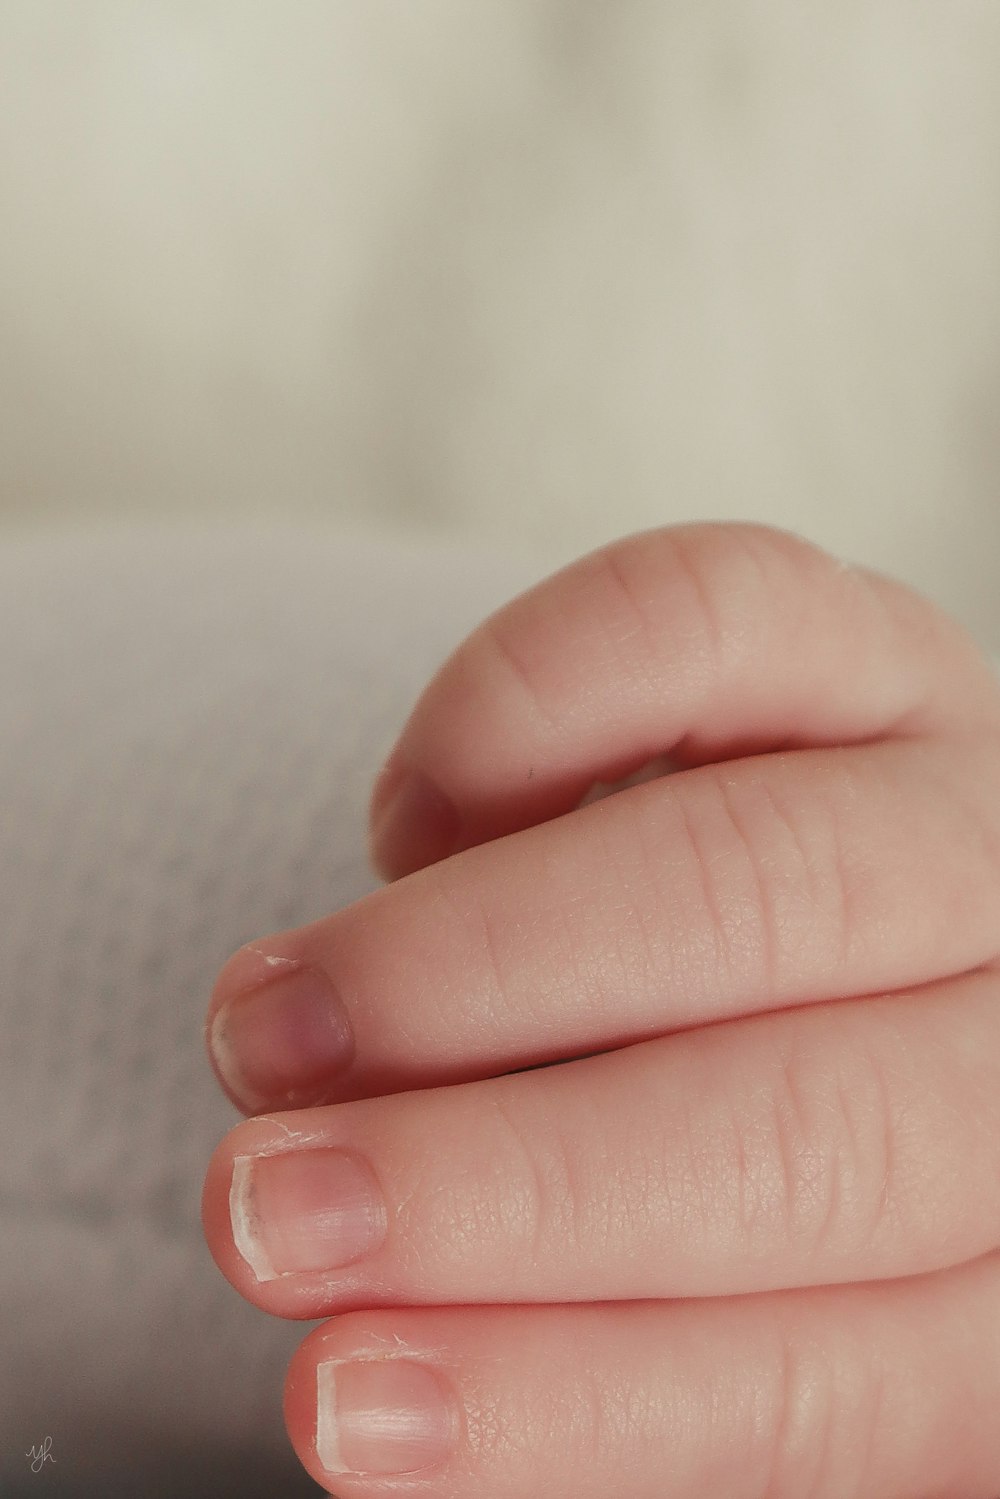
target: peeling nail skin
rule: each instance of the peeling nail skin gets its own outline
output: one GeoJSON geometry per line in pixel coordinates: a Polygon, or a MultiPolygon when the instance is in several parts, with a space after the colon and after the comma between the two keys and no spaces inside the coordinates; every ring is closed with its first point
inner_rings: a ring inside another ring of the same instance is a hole
{"type": "Polygon", "coordinates": [[[258,1282],[271,1281],[279,1277],[255,1235],[251,1180],[254,1158],[250,1156],[239,1156],[234,1158],[229,1201],[232,1228],[235,1246],[243,1259],[252,1270],[258,1282]]]}
{"type": "Polygon", "coordinates": [[[298,960],[280,955],[270,954],[255,946],[248,944],[246,949],[260,955],[270,967],[276,967],[283,965],[294,967],[298,965],[298,960]]]}
{"type": "MultiPolygon", "coordinates": [[[[265,1122],[283,1131],[287,1139],[299,1145],[311,1143],[324,1138],[324,1133],[320,1130],[296,1130],[292,1128],[280,1118],[269,1116],[265,1122]]],[[[283,1143],[279,1142],[272,1147],[263,1149],[257,1152],[259,1156],[277,1154],[284,1149],[283,1143]]]]}

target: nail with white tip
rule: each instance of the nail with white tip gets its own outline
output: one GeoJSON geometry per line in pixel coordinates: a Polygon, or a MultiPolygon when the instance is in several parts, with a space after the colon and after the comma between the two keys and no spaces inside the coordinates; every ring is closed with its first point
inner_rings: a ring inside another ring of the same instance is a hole
{"type": "Polygon", "coordinates": [[[233,1242],[259,1283],[310,1272],[333,1271],[353,1263],[375,1250],[386,1238],[388,1219],[385,1201],[369,1164],[352,1151],[332,1148],[293,1149],[263,1156],[235,1156],[229,1198],[233,1242]]]}
{"type": "Polygon", "coordinates": [[[317,1408],[316,1455],[325,1471],[332,1474],[353,1473],[392,1476],[419,1472],[444,1462],[455,1447],[459,1422],[454,1396],[436,1371],[423,1364],[405,1359],[322,1361],[317,1367],[317,1408]]]}

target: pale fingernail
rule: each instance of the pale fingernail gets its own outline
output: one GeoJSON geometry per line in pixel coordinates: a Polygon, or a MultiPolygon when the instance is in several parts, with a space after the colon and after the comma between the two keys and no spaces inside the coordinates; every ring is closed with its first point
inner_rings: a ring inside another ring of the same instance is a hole
{"type": "Polygon", "coordinates": [[[209,1045],[215,1066],[232,1094],[251,1110],[323,1084],[332,1074],[342,1072],[354,1057],[354,1041],[347,1012],[328,977],[317,969],[303,964],[283,971],[266,983],[227,998],[215,1013],[209,1032],[209,1045]]]}
{"type": "Polygon", "coordinates": [[[454,1397],[437,1372],[412,1360],[391,1359],[330,1361],[317,1365],[317,1417],[316,1454],[326,1472],[400,1476],[419,1471],[444,1461],[456,1445],[459,1418],[454,1397]]]}
{"type": "Polygon", "coordinates": [[[239,1156],[234,1159],[230,1198],[232,1234],[237,1249],[260,1283],[292,1274],[338,1269],[359,1259],[382,1243],[387,1231],[387,1213],[384,1199],[370,1167],[356,1154],[338,1149],[290,1150],[269,1156],[239,1156]]]}

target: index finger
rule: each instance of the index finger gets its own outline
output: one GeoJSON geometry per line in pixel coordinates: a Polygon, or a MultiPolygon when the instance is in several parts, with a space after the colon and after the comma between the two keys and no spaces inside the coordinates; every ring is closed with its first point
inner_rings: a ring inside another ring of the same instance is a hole
{"type": "Polygon", "coordinates": [[[374,865],[386,878],[397,878],[458,851],[570,812],[595,782],[616,783],[662,757],[679,770],[782,748],[829,746],[971,728],[978,718],[1000,725],[1000,692],[995,671],[964,627],[906,584],[863,567],[849,566],[796,535],[762,525],[720,522],[673,526],[635,533],[596,550],[529,589],[487,618],[443,663],[414,705],[372,794],[370,850],[374,865]]]}

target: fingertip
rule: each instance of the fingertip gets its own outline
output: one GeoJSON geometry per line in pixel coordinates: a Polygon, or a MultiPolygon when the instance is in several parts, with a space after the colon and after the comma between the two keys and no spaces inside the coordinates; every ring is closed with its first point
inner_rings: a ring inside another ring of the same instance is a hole
{"type": "Polygon", "coordinates": [[[225,1013],[234,999],[262,988],[279,976],[300,966],[301,960],[297,953],[279,951],[289,938],[297,942],[297,934],[293,931],[246,943],[237,949],[225,960],[212,986],[202,1030],[204,1050],[213,1074],[220,1088],[232,1105],[245,1118],[258,1114],[267,1107],[268,1099],[255,1093],[239,1075],[238,1060],[227,1043],[225,1013]],[[267,941],[270,951],[262,946],[267,941]]]}
{"type": "Polygon", "coordinates": [[[206,1168],[201,1197],[201,1221],[204,1240],[219,1271],[237,1292],[261,1310],[293,1321],[317,1317],[317,1289],[296,1277],[273,1279],[262,1273],[260,1258],[247,1251],[246,1217],[248,1168],[255,1158],[273,1155],[285,1150],[325,1143],[325,1127],[312,1110],[273,1116],[263,1115],[237,1123],[215,1146],[206,1168]]]}
{"type": "Polygon", "coordinates": [[[458,851],[463,821],[453,802],[432,779],[419,769],[397,762],[386,777],[381,790],[373,797],[369,841],[369,853],[373,866],[385,879],[394,880],[441,860],[458,851]]]}
{"type": "Polygon", "coordinates": [[[314,1329],[297,1346],[290,1359],[285,1378],[282,1397],[283,1420],[290,1442],[298,1458],[316,1480],[320,1481],[320,1469],[315,1457],[316,1393],[317,1334],[321,1329],[314,1329]]]}

